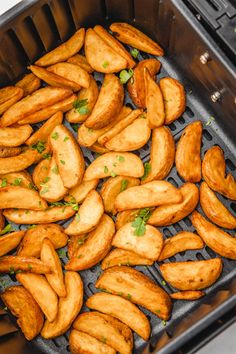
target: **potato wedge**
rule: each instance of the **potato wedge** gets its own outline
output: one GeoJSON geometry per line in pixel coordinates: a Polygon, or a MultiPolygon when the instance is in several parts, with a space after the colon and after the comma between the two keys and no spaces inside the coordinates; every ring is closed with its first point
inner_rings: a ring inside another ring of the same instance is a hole
{"type": "Polygon", "coordinates": [[[92,189],[88,194],[81,206],[78,213],[72,221],[67,227],[64,231],[69,235],[79,235],[88,232],[92,231],[98,224],[103,216],[104,210],[102,199],[99,194],[99,193],[92,189]]]}
{"type": "Polygon", "coordinates": [[[91,309],[107,314],[116,318],[128,326],[145,340],[148,340],[150,333],[150,324],[146,316],[133,304],[129,301],[119,296],[103,293],[96,293],[89,298],[86,302],[86,306],[91,309]]]}
{"type": "Polygon", "coordinates": [[[42,211],[30,210],[30,211],[22,209],[23,210],[8,209],[4,210],[4,216],[9,219],[9,220],[18,224],[44,224],[58,221],[67,219],[73,216],[75,213],[71,206],[63,207],[65,206],[59,206],[57,207],[52,207],[42,211]]]}
{"type": "Polygon", "coordinates": [[[67,89],[56,87],[45,87],[36,91],[31,95],[30,95],[16,103],[7,110],[3,115],[0,121],[0,126],[5,127],[13,124],[25,118],[31,114],[36,112],[44,108],[64,99],[72,95],[72,91],[67,89]]]}
{"type": "Polygon", "coordinates": [[[88,148],[92,151],[98,154],[103,154],[109,152],[110,152],[107,148],[103,146],[96,142],[97,143],[95,143],[91,146],[88,148]]]}
{"type": "Polygon", "coordinates": [[[32,296],[24,287],[20,286],[11,286],[4,291],[1,295],[1,298],[5,305],[11,312],[15,316],[17,317],[17,323],[21,329],[24,335],[27,340],[31,340],[35,338],[40,332],[42,328],[44,320],[43,314],[40,308],[37,303],[32,296]]]}
{"type": "Polygon", "coordinates": [[[160,61],[156,59],[147,59],[139,62],[134,69],[132,84],[131,81],[128,82],[127,87],[129,94],[133,102],[137,107],[142,108],[146,108],[146,97],[144,81],[144,68],[147,68],[152,78],[154,78],[157,73],[159,72],[161,65],[160,61]]]}
{"type": "Polygon", "coordinates": [[[85,28],[81,28],[74,33],[68,40],[48,53],[46,54],[35,62],[36,65],[43,66],[47,66],[63,61],[65,61],[72,56],[78,52],[82,47],[84,43],[85,32],[85,28]]]}
{"type": "Polygon", "coordinates": [[[22,240],[18,249],[17,255],[21,256],[36,257],[36,258],[40,257],[40,252],[42,247],[43,241],[45,238],[49,239],[52,243],[55,249],[63,247],[67,244],[68,240],[68,236],[64,233],[64,229],[60,225],[56,224],[46,224],[42,225],[38,225],[34,227],[27,230],[22,240]]]}
{"type": "Polygon", "coordinates": [[[25,151],[16,156],[9,157],[5,158],[0,158],[0,174],[8,174],[8,173],[21,171],[27,168],[37,161],[39,157],[39,153],[35,150],[29,149],[25,151]]]}
{"type": "Polygon", "coordinates": [[[187,182],[199,182],[201,179],[201,153],[202,131],[202,121],[195,121],[190,124],[185,128],[177,145],[175,160],[177,171],[182,178],[187,182]]]}
{"type": "Polygon", "coordinates": [[[165,226],[173,224],[184,218],[190,214],[196,207],[198,203],[199,197],[199,193],[198,189],[196,185],[191,183],[185,183],[179,190],[183,197],[183,201],[179,203],[162,206],[158,207],[152,213],[148,221],[149,224],[156,226],[165,226]]]}
{"type": "Polygon", "coordinates": [[[131,354],[133,347],[133,340],[132,333],[128,326],[113,317],[94,311],[92,312],[86,312],[79,315],[73,324],[73,328],[77,330],[88,334],[94,337],[99,340],[104,339],[104,342],[109,346],[113,348],[121,354],[131,354]]]}
{"type": "Polygon", "coordinates": [[[132,302],[144,307],[155,314],[162,319],[167,320],[170,316],[172,305],[169,295],[161,288],[145,275],[135,269],[123,266],[118,267],[113,267],[108,269],[100,276],[95,285],[96,288],[105,289],[113,294],[117,294],[125,298],[129,298],[132,302]]]}
{"type": "Polygon", "coordinates": [[[81,204],[85,199],[90,191],[96,188],[99,182],[99,179],[93,179],[95,180],[83,181],[68,191],[68,195],[66,196],[65,196],[64,200],[68,202],[74,201],[79,204],[81,204]]]}
{"type": "Polygon", "coordinates": [[[0,146],[11,147],[13,147],[18,146],[22,144],[28,139],[31,134],[33,130],[30,125],[21,125],[23,126],[11,127],[1,128],[0,131],[0,146]]]}
{"type": "Polygon", "coordinates": [[[117,38],[122,42],[140,50],[153,55],[162,56],[164,55],[164,52],[162,48],[154,41],[149,37],[139,30],[131,25],[127,23],[124,23],[119,22],[115,23],[112,23],[110,27],[116,38],[117,38]]]}
{"type": "Polygon", "coordinates": [[[114,119],[112,118],[118,115],[121,110],[123,104],[124,94],[124,89],[118,77],[113,74],[106,74],[101,89],[99,93],[97,101],[95,104],[92,112],[85,123],[86,128],[100,129],[107,126],[114,119]]]}
{"type": "Polygon", "coordinates": [[[94,69],[91,67],[86,58],[86,57],[80,54],[75,54],[75,55],[71,57],[66,61],[68,62],[79,66],[89,73],[89,74],[93,73],[94,69]]]}
{"type": "Polygon", "coordinates": [[[217,225],[222,227],[225,228],[232,229],[236,228],[236,219],[224,205],[217,197],[215,193],[208,186],[206,182],[202,182],[200,189],[200,201],[201,207],[205,214],[208,218],[209,219],[217,225]]]}
{"type": "Polygon", "coordinates": [[[22,151],[21,147],[8,147],[0,146],[0,158],[4,158],[18,156],[22,151]]]}
{"type": "Polygon", "coordinates": [[[111,267],[115,266],[119,266],[123,265],[127,266],[144,265],[152,265],[153,261],[149,259],[142,257],[137,254],[133,252],[121,249],[116,248],[111,251],[103,260],[101,266],[102,269],[104,270],[111,267]]]}
{"type": "Polygon", "coordinates": [[[90,79],[90,83],[88,88],[83,88],[79,91],[78,96],[76,101],[79,104],[85,103],[84,107],[83,105],[84,111],[80,108],[74,108],[67,112],[66,115],[66,119],[71,123],[75,123],[84,122],[88,117],[90,115],[97,100],[99,93],[98,87],[96,81],[91,75],[90,79]]]}
{"type": "Polygon", "coordinates": [[[160,205],[167,205],[173,203],[181,203],[183,199],[182,195],[180,190],[179,190],[170,183],[166,181],[152,181],[141,186],[132,187],[124,191],[118,195],[115,201],[115,208],[120,211],[139,208],[152,207],[160,205]]]}
{"type": "Polygon", "coordinates": [[[75,186],[82,181],[85,166],[83,156],[81,151],[75,139],[72,134],[65,126],[61,125],[57,125],[52,132],[50,136],[50,143],[52,147],[53,153],[58,167],[59,173],[62,179],[65,188],[71,188],[75,186]]]}
{"type": "Polygon", "coordinates": [[[13,232],[0,237],[0,257],[6,254],[17,247],[21,241],[25,234],[25,231],[15,231],[17,232],[13,232]]]}
{"type": "Polygon", "coordinates": [[[196,300],[204,296],[205,294],[204,292],[199,290],[195,290],[191,291],[190,290],[188,291],[183,291],[170,294],[170,296],[172,299],[179,300],[190,300],[188,301],[196,300]]]}
{"type": "Polygon", "coordinates": [[[18,185],[22,187],[29,188],[31,187],[32,182],[31,175],[26,171],[21,171],[19,172],[14,172],[0,175],[0,184],[4,181],[5,181],[7,186],[16,186],[18,185]]]}
{"type": "Polygon", "coordinates": [[[21,273],[16,275],[16,279],[28,290],[34,299],[38,304],[42,311],[45,315],[48,321],[52,322],[56,318],[58,310],[58,299],[56,294],[49,284],[44,276],[36,274],[25,274],[21,273]]]}
{"type": "Polygon", "coordinates": [[[29,73],[31,74],[26,74],[22,79],[15,84],[15,86],[20,88],[23,89],[23,95],[24,97],[29,95],[31,94],[40,88],[41,82],[39,78],[34,75],[35,74],[29,73]]]}
{"type": "Polygon", "coordinates": [[[1,115],[8,109],[23,97],[24,92],[22,88],[11,86],[6,86],[8,87],[1,88],[0,91],[0,115],[1,115]]]}
{"type": "Polygon", "coordinates": [[[111,247],[112,243],[112,239],[115,233],[115,226],[113,221],[108,215],[104,214],[99,224],[96,229],[89,234],[86,240],[78,249],[73,255],[65,267],[66,270],[70,270],[77,271],[91,268],[102,260],[109,251],[111,247]]]}
{"type": "Polygon", "coordinates": [[[173,263],[167,263],[160,265],[160,270],[163,277],[170,285],[179,290],[200,290],[208,287],[215,283],[221,274],[223,265],[221,258],[216,258],[212,259],[199,261],[177,262],[173,263]]]}
{"type": "Polygon", "coordinates": [[[73,329],[70,333],[69,340],[70,350],[72,354],[84,353],[89,354],[116,354],[116,350],[115,350],[109,346],[93,337],[85,333],[73,329]]]}
{"type": "Polygon", "coordinates": [[[42,188],[41,187],[41,185],[45,180],[48,174],[51,162],[51,159],[44,159],[38,163],[35,167],[32,174],[33,181],[37,188],[38,189],[42,188]]]}
{"type": "Polygon", "coordinates": [[[183,231],[170,238],[166,239],[160,255],[158,261],[161,261],[167,258],[169,258],[176,254],[187,250],[200,249],[204,247],[204,243],[200,237],[194,233],[186,231],[183,231]]]}
{"type": "Polygon", "coordinates": [[[51,273],[51,268],[47,265],[45,264],[41,261],[33,257],[13,256],[2,256],[0,260],[0,273],[10,273],[10,274],[18,271],[35,273],[38,274],[46,274],[51,273]]]}
{"type": "Polygon", "coordinates": [[[206,182],[210,188],[219,193],[232,200],[236,200],[236,182],[234,178],[230,173],[226,175],[226,165],[224,157],[224,154],[222,150],[219,146],[214,146],[208,150],[205,155],[202,164],[202,174],[203,178],[206,182]]]}
{"type": "Polygon", "coordinates": [[[67,252],[69,260],[70,259],[76,254],[78,250],[84,243],[88,237],[89,234],[84,234],[82,235],[77,235],[71,236],[68,243],[68,247],[67,252]]]}
{"type": "Polygon", "coordinates": [[[117,195],[128,188],[139,185],[140,183],[139,179],[133,177],[129,177],[117,176],[116,177],[112,177],[103,183],[100,193],[103,200],[104,206],[105,211],[109,213],[116,214],[116,210],[114,206],[114,205],[117,195]]]}
{"type": "Polygon", "coordinates": [[[127,60],[122,56],[97,34],[93,29],[89,28],[86,32],[85,39],[85,46],[84,44],[85,54],[86,58],[91,67],[96,71],[103,73],[114,73],[118,72],[123,69],[125,69],[128,65],[127,60]]]}
{"type": "Polygon", "coordinates": [[[144,172],[144,168],[141,159],[134,154],[130,153],[119,153],[111,152],[100,156],[90,164],[85,172],[84,177],[84,181],[89,180],[97,178],[103,178],[108,177],[115,174],[118,175],[134,177],[138,178],[142,176],[144,172]]]}
{"type": "Polygon", "coordinates": [[[132,223],[127,223],[118,230],[115,235],[112,241],[112,245],[119,248],[126,250],[131,251],[139,255],[139,256],[147,258],[153,260],[151,261],[155,261],[159,258],[163,245],[163,236],[159,230],[152,226],[146,224],[146,229],[142,237],[137,237],[135,233],[135,229],[132,225],[132,223]]]}
{"type": "Polygon", "coordinates": [[[81,279],[79,274],[75,272],[66,272],[65,275],[66,296],[60,298],[59,302],[58,311],[57,315],[54,321],[50,323],[49,320],[46,320],[41,332],[41,336],[47,339],[57,337],[65,333],[70,327],[72,323],[80,311],[83,303],[83,283],[81,279]]]}
{"type": "Polygon", "coordinates": [[[1,232],[4,228],[5,224],[5,219],[3,215],[2,216],[2,212],[0,209],[0,230],[1,232]]]}
{"type": "Polygon", "coordinates": [[[149,126],[148,120],[144,118],[137,118],[133,123],[128,126],[118,134],[115,136],[105,144],[105,147],[112,151],[132,151],[137,150],[144,146],[149,140],[151,134],[151,130],[149,126]]]}
{"type": "Polygon", "coordinates": [[[37,191],[31,189],[18,186],[8,186],[10,187],[5,187],[0,189],[0,198],[1,202],[0,209],[15,208],[24,209],[39,210],[43,210],[47,208],[47,204],[39,195],[37,191]]]}
{"type": "Polygon", "coordinates": [[[205,219],[201,214],[196,211],[194,211],[191,216],[191,221],[193,225],[196,229],[198,233],[208,247],[215,251],[218,254],[224,257],[231,259],[236,259],[236,238],[224,231],[205,219]]]}
{"type": "Polygon", "coordinates": [[[90,83],[90,75],[84,69],[77,65],[71,63],[65,62],[61,63],[58,63],[51,66],[47,68],[48,71],[53,73],[63,78],[67,79],[71,81],[77,85],[86,88],[88,88],[90,83]]]}

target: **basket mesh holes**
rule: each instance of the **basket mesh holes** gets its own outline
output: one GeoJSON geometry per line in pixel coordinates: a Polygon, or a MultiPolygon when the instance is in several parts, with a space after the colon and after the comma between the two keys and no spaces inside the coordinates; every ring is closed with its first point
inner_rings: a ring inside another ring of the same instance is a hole
{"type": "Polygon", "coordinates": [[[204,260],[204,258],[201,253],[197,252],[196,255],[197,260],[200,260],[198,261],[203,260],[204,260]]]}
{"type": "Polygon", "coordinates": [[[102,86],[102,82],[100,80],[96,80],[96,82],[99,88],[102,86]]]}
{"type": "Polygon", "coordinates": [[[212,136],[207,130],[203,129],[203,136],[206,140],[211,141],[213,139],[212,136]]]}
{"type": "Polygon", "coordinates": [[[169,126],[169,127],[171,131],[175,131],[176,129],[176,125],[173,123],[172,122],[169,126]]]}
{"type": "Polygon", "coordinates": [[[128,107],[132,109],[133,110],[137,108],[132,104],[133,103],[128,102],[126,104],[127,108],[128,107]]]}
{"type": "Polygon", "coordinates": [[[231,171],[235,171],[236,168],[232,161],[230,159],[226,159],[226,165],[231,171]]]}
{"type": "Polygon", "coordinates": [[[230,205],[232,210],[236,213],[236,203],[231,203],[230,205]]]}
{"type": "Polygon", "coordinates": [[[185,119],[182,117],[181,116],[178,120],[178,121],[181,125],[185,124],[185,119]]]}
{"type": "Polygon", "coordinates": [[[190,118],[193,118],[194,117],[194,113],[190,107],[186,106],[186,108],[184,114],[185,115],[190,118]]]}
{"type": "Polygon", "coordinates": [[[172,177],[168,177],[167,180],[169,182],[175,186],[177,189],[178,185],[177,183],[172,177]]]}
{"type": "Polygon", "coordinates": [[[164,228],[163,231],[164,234],[167,238],[172,236],[172,234],[168,228],[164,228]]]}
{"type": "Polygon", "coordinates": [[[183,231],[182,227],[179,225],[181,224],[175,223],[173,226],[177,233],[178,232],[183,231]]]}
{"type": "Polygon", "coordinates": [[[183,219],[183,221],[187,227],[190,227],[192,225],[190,219],[187,217],[183,219]]]}
{"type": "Polygon", "coordinates": [[[68,352],[72,352],[70,350],[70,346],[68,345],[67,344],[66,349],[68,352]]]}
{"type": "Polygon", "coordinates": [[[213,251],[207,246],[205,247],[206,251],[211,258],[215,258],[216,255],[214,251],[213,251]]]}
{"type": "Polygon", "coordinates": [[[96,291],[96,289],[94,283],[90,282],[88,285],[88,287],[91,292],[91,293],[95,293],[96,291]]]}

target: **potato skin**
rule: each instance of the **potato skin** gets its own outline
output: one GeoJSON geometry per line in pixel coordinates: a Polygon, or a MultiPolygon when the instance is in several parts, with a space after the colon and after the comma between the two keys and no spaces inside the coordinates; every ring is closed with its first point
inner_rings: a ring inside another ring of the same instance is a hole
{"type": "Polygon", "coordinates": [[[197,290],[192,291],[188,290],[190,291],[185,291],[177,292],[170,294],[170,296],[172,299],[179,300],[190,300],[188,301],[196,300],[204,296],[206,294],[203,291],[197,290]]]}
{"type": "Polygon", "coordinates": [[[124,265],[128,266],[143,265],[152,265],[153,261],[147,258],[142,257],[135,253],[131,251],[128,251],[123,249],[115,248],[103,259],[101,266],[102,270],[115,266],[119,266],[124,265]]]}
{"type": "Polygon", "coordinates": [[[74,354],[82,353],[87,354],[116,354],[116,350],[105,344],[93,337],[87,334],[77,330],[73,329],[70,333],[69,341],[71,353],[74,354]]]}

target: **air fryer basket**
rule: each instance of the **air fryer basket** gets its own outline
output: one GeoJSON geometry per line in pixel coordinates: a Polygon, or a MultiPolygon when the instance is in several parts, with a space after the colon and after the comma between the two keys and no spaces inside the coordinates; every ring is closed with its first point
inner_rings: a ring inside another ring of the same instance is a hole
{"type": "MultiPolygon", "coordinates": [[[[213,145],[220,145],[225,153],[227,172],[235,173],[236,159],[234,155],[236,139],[235,119],[234,119],[236,83],[234,69],[224,54],[202,28],[186,6],[180,0],[128,0],[124,1],[112,0],[25,0],[0,18],[0,73],[1,85],[13,83],[25,73],[28,65],[66,39],[80,26],[88,27],[98,23],[107,27],[112,21],[126,21],[132,23],[155,39],[164,47],[167,56],[159,58],[162,63],[162,68],[158,78],[169,75],[178,78],[185,87],[187,95],[187,107],[183,116],[169,126],[177,142],[187,124],[200,118],[203,122],[202,156],[213,145]],[[200,56],[206,52],[210,55],[210,61],[205,65],[201,63],[200,56]],[[213,102],[211,96],[218,92],[220,96],[220,101],[213,102]]],[[[199,300],[187,302],[175,301],[171,319],[166,324],[155,316],[144,310],[151,322],[152,328],[152,336],[148,344],[135,334],[135,353],[147,353],[156,352],[164,354],[173,353],[184,344],[225,314],[236,306],[236,284],[232,283],[236,273],[236,262],[223,258],[224,266],[222,275],[215,285],[206,290],[206,296],[199,300]]],[[[68,334],[52,340],[45,340],[38,336],[33,342],[33,346],[43,353],[54,354],[69,352],[68,341],[68,334]]],[[[201,250],[183,252],[163,262],[169,262],[207,259],[216,257],[215,253],[207,247],[201,250]]],[[[80,272],[84,282],[84,299],[96,292],[94,284],[102,270],[98,265],[89,270],[80,272]]],[[[194,230],[188,217],[175,224],[161,229],[166,238],[182,230],[194,230]]],[[[170,292],[174,290],[168,285],[163,285],[158,265],[157,263],[150,267],[136,267],[170,292]]],[[[183,181],[174,168],[166,179],[177,186],[182,185],[183,181]]],[[[219,195],[220,199],[231,212],[236,213],[236,204],[219,195]]],[[[150,144],[146,144],[139,153],[144,162],[148,161],[150,144]]],[[[94,153],[83,148],[86,163],[89,164],[94,158],[94,153]]],[[[6,275],[1,278],[9,285],[15,282],[15,277],[6,275]]],[[[100,85],[104,75],[96,73],[95,77],[100,85]]],[[[149,55],[140,53],[138,60],[147,59],[149,55]]],[[[128,96],[125,97],[126,103],[133,105],[128,96]]],[[[24,225],[15,227],[25,229],[24,225]]],[[[70,123],[65,123],[71,130],[70,123]]],[[[5,288],[2,281],[0,287],[5,288]]],[[[60,224],[67,225],[68,221],[60,224]]],[[[62,263],[66,263],[65,257],[62,263]]]]}

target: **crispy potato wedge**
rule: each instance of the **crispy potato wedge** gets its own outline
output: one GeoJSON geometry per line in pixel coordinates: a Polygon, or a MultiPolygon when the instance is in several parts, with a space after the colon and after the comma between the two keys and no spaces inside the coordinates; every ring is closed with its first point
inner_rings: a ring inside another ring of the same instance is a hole
{"type": "Polygon", "coordinates": [[[99,91],[98,86],[94,78],[91,75],[90,79],[90,83],[88,88],[83,88],[79,91],[77,99],[78,102],[85,102],[85,104],[85,114],[83,110],[74,108],[67,112],[66,115],[66,119],[71,123],[75,123],[84,122],[88,117],[91,113],[96,102],[99,94],[99,91]]]}
{"type": "Polygon", "coordinates": [[[146,224],[146,229],[144,235],[141,237],[137,237],[135,233],[135,229],[132,225],[132,223],[127,223],[118,230],[115,235],[112,241],[112,245],[119,248],[134,252],[140,256],[156,261],[159,257],[163,246],[163,236],[159,230],[152,226],[146,224]]]}
{"type": "Polygon", "coordinates": [[[170,183],[166,181],[152,181],[141,186],[132,187],[120,193],[117,197],[115,201],[115,208],[120,211],[139,208],[152,207],[160,205],[167,205],[173,203],[181,203],[183,199],[182,195],[180,190],[179,190],[170,183]]]}
{"type": "Polygon", "coordinates": [[[70,259],[76,254],[78,250],[84,243],[88,237],[89,234],[84,234],[82,235],[75,235],[70,237],[68,244],[68,251],[67,249],[68,258],[70,259]]]}
{"type": "Polygon", "coordinates": [[[116,318],[125,324],[133,330],[145,340],[148,340],[150,333],[150,324],[146,316],[133,304],[129,301],[119,296],[103,293],[96,293],[89,298],[86,302],[86,306],[91,309],[107,314],[116,318]]]}
{"type": "Polygon", "coordinates": [[[183,291],[188,290],[200,290],[208,287],[214,284],[221,274],[223,265],[221,258],[214,258],[214,259],[198,261],[179,262],[171,263],[167,263],[160,265],[160,270],[165,281],[175,288],[183,291]]]}
{"type": "Polygon", "coordinates": [[[77,65],[70,63],[66,62],[62,62],[64,63],[58,63],[53,65],[46,69],[49,71],[59,76],[69,80],[76,84],[77,85],[86,88],[88,88],[90,83],[90,75],[84,69],[77,65]]]}
{"type": "Polygon", "coordinates": [[[28,139],[31,134],[33,130],[30,125],[21,125],[23,126],[1,128],[0,131],[0,145],[6,147],[13,147],[18,146],[22,144],[28,139]]]}
{"type": "Polygon", "coordinates": [[[4,158],[18,156],[22,151],[21,147],[6,147],[0,146],[0,158],[4,158]]]}
{"type": "Polygon", "coordinates": [[[45,275],[47,280],[53,289],[59,297],[63,297],[66,296],[66,290],[64,282],[64,277],[61,264],[60,259],[55,249],[53,244],[48,238],[44,238],[42,245],[40,257],[42,262],[47,265],[52,269],[52,273],[48,274],[45,275]]]}
{"type": "Polygon", "coordinates": [[[70,333],[69,340],[70,350],[72,354],[84,353],[89,354],[116,354],[116,350],[112,348],[104,343],[89,335],[80,331],[75,330],[73,329],[70,333]]]}
{"type": "Polygon", "coordinates": [[[148,221],[149,224],[157,226],[163,226],[170,225],[177,222],[182,219],[189,215],[196,207],[198,203],[199,197],[199,193],[198,189],[196,185],[191,183],[185,183],[179,190],[183,197],[183,201],[179,203],[162,206],[155,209],[152,213],[148,221]]]}
{"type": "Polygon", "coordinates": [[[65,206],[57,206],[59,207],[54,207],[46,209],[41,211],[31,210],[30,211],[22,209],[23,210],[8,209],[4,210],[4,216],[6,216],[9,220],[18,224],[44,224],[58,221],[67,219],[73,216],[75,213],[71,206],[63,207],[65,206]]]}
{"type": "Polygon", "coordinates": [[[25,234],[25,231],[15,231],[17,232],[13,232],[0,237],[0,257],[6,254],[17,247],[21,241],[25,234]]]}
{"type": "Polygon", "coordinates": [[[90,147],[88,148],[92,151],[96,153],[101,155],[102,154],[109,152],[110,152],[107,148],[103,146],[96,142],[97,143],[95,143],[90,147]]]}
{"type": "Polygon", "coordinates": [[[83,181],[68,191],[68,195],[66,196],[65,196],[64,200],[68,202],[74,201],[75,198],[76,203],[81,204],[87,196],[90,191],[96,188],[99,182],[99,179],[93,179],[95,180],[83,181]]]}
{"type": "Polygon", "coordinates": [[[16,156],[9,157],[5,158],[0,158],[0,174],[8,174],[8,173],[21,171],[27,168],[37,161],[40,154],[35,150],[29,149],[25,151],[16,156]]]}
{"type": "Polygon", "coordinates": [[[73,64],[78,65],[90,74],[94,72],[94,70],[90,65],[87,60],[86,57],[80,54],[75,54],[75,55],[71,57],[66,61],[73,64]]]}
{"type": "Polygon", "coordinates": [[[36,61],[35,64],[41,66],[47,66],[63,61],[65,61],[72,56],[78,52],[79,52],[83,45],[84,44],[85,30],[84,28],[81,28],[75,32],[75,34],[66,41],[36,61]]]}
{"type": "Polygon", "coordinates": [[[190,290],[188,291],[183,291],[170,294],[170,296],[172,299],[181,300],[190,300],[188,301],[196,300],[204,296],[206,294],[202,291],[200,290],[196,290],[190,291],[190,290]]]}
{"type": "Polygon", "coordinates": [[[115,233],[115,226],[113,221],[108,215],[104,214],[99,224],[96,229],[91,232],[86,240],[78,249],[73,255],[65,267],[66,270],[70,270],[77,271],[91,268],[102,260],[109,251],[111,247],[112,243],[112,239],[115,233]]]}
{"type": "Polygon", "coordinates": [[[80,331],[84,332],[94,337],[99,340],[105,338],[106,344],[112,347],[121,354],[131,354],[133,347],[133,340],[132,333],[128,326],[122,323],[118,320],[113,317],[97,312],[93,311],[80,314],[73,324],[73,328],[80,331]]]}
{"type": "Polygon", "coordinates": [[[93,29],[89,28],[86,32],[85,39],[85,46],[84,44],[85,54],[86,58],[91,67],[96,71],[107,74],[119,72],[120,70],[125,69],[128,65],[127,60],[122,56],[112,47],[96,33],[93,29]]]}
{"type": "Polygon", "coordinates": [[[210,188],[219,193],[232,200],[236,200],[236,182],[234,178],[230,173],[226,175],[226,165],[224,157],[224,154],[222,150],[219,146],[214,146],[208,150],[205,155],[202,164],[202,174],[203,178],[206,182],[210,188]]]}
{"type": "Polygon", "coordinates": [[[132,151],[137,150],[142,147],[147,143],[149,139],[151,134],[151,130],[149,126],[148,120],[143,118],[137,118],[133,123],[128,126],[118,134],[115,136],[105,144],[105,147],[112,151],[132,151]]]}
{"type": "Polygon", "coordinates": [[[137,107],[142,108],[146,108],[146,97],[144,81],[144,69],[147,68],[152,78],[154,79],[155,75],[159,72],[161,65],[160,61],[159,61],[155,59],[147,59],[139,62],[134,69],[132,84],[131,81],[128,82],[127,87],[129,94],[133,102],[137,107]]]}
{"type": "Polygon", "coordinates": [[[10,187],[5,187],[0,189],[0,198],[1,202],[0,209],[15,208],[24,209],[39,210],[43,210],[47,208],[47,204],[39,195],[37,191],[19,186],[8,186],[10,187]]]}
{"type": "Polygon", "coordinates": [[[112,177],[103,183],[100,193],[103,200],[104,206],[105,211],[109,213],[116,214],[116,210],[114,206],[114,205],[117,195],[128,188],[139,185],[140,184],[140,180],[136,178],[132,177],[131,177],[115,176],[117,177],[112,177]]]}
{"type": "Polygon", "coordinates": [[[111,251],[103,260],[101,266],[102,269],[104,270],[111,267],[116,266],[127,265],[125,266],[145,265],[152,265],[153,261],[149,259],[142,257],[137,254],[133,252],[121,249],[116,248],[111,251]]]}
{"type": "Polygon", "coordinates": [[[147,109],[147,117],[148,123],[151,129],[157,128],[163,125],[165,120],[165,113],[163,96],[160,88],[158,84],[153,78],[146,67],[144,67],[144,71],[145,93],[145,105],[147,109]]]}
{"type": "Polygon", "coordinates": [[[208,219],[218,225],[224,228],[232,229],[236,228],[236,219],[224,205],[217,197],[215,193],[208,186],[206,182],[202,182],[200,189],[200,203],[203,210],[208,219]]]}
{"type": "Polygon", "coordinates": [[[55,158],[59,171],[61,177],[65,188],[71,188],[75,186],[82,181],[85,166],[83,156],[78,144],[72,134],[65,126],[61,125],[57,125],[52,132],[50,136],[50,142],[55,158]]]}
{"type": "Polygon", "coordinates": [[[1,232],[4,228],[5,224],[5,219],[3,215],[2,216],[2,212],[0,209],[0,230],[1,232]]]}
{"type": "Polygon", "coordinates": [[[42,328],[44,320],[43,314],[40,308],[37,303],[32,296],[24,287],[20,286],[11,286],[4,291],[1,295],[1,298],[5,305],[10,310],[13,315],[17,317],[17,323],[21,329],[24,335],[27,340],[31,340],[35,338],[40,332],[42,328]]]}
{"type": "Polygon", "coordinates": [[[49,284],[45,277],[41,275],[35,274],[25,274],[21,273],[16,275],[16,279],[28,290],[34,299],[38,304],[42,311],[45,315],[48,321],[52,322],[56,318],[58,310],[58,299],[56,294],[49,284]]]}
{"type": "Polygon", "coordinates": [[[42,225],[38,225],[34,227],[27,230],[22,240],[18,249],[17,255],[21,256],[36,257],[36,258],[40,257],[40,252],[42,247],[43,241],[45,238],[49,239],[52,243],[55,249],[63,247],[67,244],[68,238],[63,229],[60,225],[56,224],[46,224],[42,225]]]}
{"type": "Polygon", "coordinates": [[[135,269],[123,266],[113,267],[106,270],[99,278],[95,284],[96,288],[104,289],[114,294],[117,294],[125,298],[129,298],[132,302],[144,307],[155,314],[162,319],[167,320],[170,316],[172,305],[169,295],[161,288],[145,275],[135,269]]]}
{"type": "Polygon", "coordinates": [[[88,232],[92,231],[98,224],[103,216],[104,210],[102,199],[97,191],[93,190],[88,193],[88,194],[81,206],[78,213],[72,221],[67,227],[64,231],[69,235],[79,235],[88,232]]]}
{"type": "Polygon", "coordinates": [[[222,230],[215,225],[205,219],[201,214],[196,211],[194,211],[191,216],[191,221],[193,225],[196,229],[198,233],[208,247],[215,251],[218,254],[224,257],[231,259],[236,259],[236,238],[232,236],[226,232],[222,230]]]}
{"type": "Polygon", "coordinates": [[[165,114],[165,125],[169,125],[170,124],[181,116],[185,109],[186,101],[184,88],[182,84],[177,80],[173,78],[167,77],[161,79],[160,80],[159,84],[161,89],[164,100],[165,114]]]}
{"type": "Polygon", "coordinates": [[[131,25],[127,23],[124,23],[119,22],[115,23],[112,23],[110,27],[116,38],[117,38],[122,42],[140,50],[153,55],[162,56],[164,55],[164,52],[162,48],[154,41],[149,37],[139,30],[131,25]]]}
{"type": "Polygon", "coordinates": [[[47,265],[45,264],[41,261],[33,257],[13,256],[2,256],[0,260],[0,273],[13,273],[19,271],[19,270],[23,272],[30,272],[38,274],[46,274],[51,273],[51,268],[47,265]]]}
{"type": "Polygon", "coordinates": [[[21,171],[19,172],[14,172],[0,175],[0,184],[4,179],[7,184],[7,186],[13,185],[14,186],[18,185],[22,187],[29,188],[31,188],[30,187],[32,183],[31,175],[26,171],[21,171]]]}
{"type": "Polygon", "coordinates": [[[96,102],[93,109],[91,114],[85,122],[85,125],[87,128],[100,129],[108,125],[112,121],[114,116],[118,115],[121,110],[123,104],[124,94],[124,89],[118,77],[112,74],[105,75],[103,83],[96,102]]]}
{"type": "Polygon", "coordinates": [[[45,179],[47,176],[48,175],[51,162],[51,159],[44,159],[38,163],[35,167],[32,174],[33,181],[37,188],[38,189],[40,189],[41,188],[41,184],[45,181],[45,179]]]}
{"type": "Polygon", "coordinates": [[[65,275],[66,296],[60,298],[59,302],[58,311],[57,315],[54,321],[50,323],[47,319],[41,332],[42,337],[47,339],[57,337],[65,333],[70,327],[72,323],[80,312],[83,302],[83,283],[81,279],[79,274],[75,272],[66,272],[65,275]]]}
{"type": "Polygon", "coordinates": [[[200,237],[194,233],[186,231],[183,231],[170,238],[166,239],[160,255],[158,261],[161,261],[167,258],[169,258],[176,254],[187,250],[200,249],[204,247],[204,243],[200,237]]]}
{"type": "Polygon", "coordinates": [[[36,76],[34,74],[30,73],[31,74],[26,74],[22,79],[15,84],[15,86],[20,88],[23,89],[23,96],[27,96],[31,94],[40,88],[41,83],[40,79],[36,76]]]}
{"type": "Polygon", "coordinates": [[[58,87],[45,87],[36,91],[31,95],[28,96],[11,106],[3,115],[0,121],[0,126],[5,127],[13,124],[25,118],[31,114],[66,98],[72,94],[71,90],[66,89],[58,87]]]}
{"type": "Polygon", "coordinates": [[[1,88],[0,91],[0,115],[1,115],[8,109],[23,97],[24,92],[22,88],[11,86],[6,86],[8,87],[1,88]]]}
{"type": "Polygon", "coordinates": [[[177,171],[182,178],[187,182],[199,182],[201,179],[201,153],[202,131],[202,121],[195,121],[190,124],[185,128],[177,145],[175,160],[177,171]]]}
{"type": "Polygon", "coordinates": [[[97,178],[103,178],[111,176],[113,173],[117,175],[127,176],[134,177],[138,178],[142,176],[144,172],[144,168],[141,159],[134,154],[130,153],[119,153],[111,152],[100,156],[90,164],[85,172],[84,179],[85,181],[97,178]]]}

